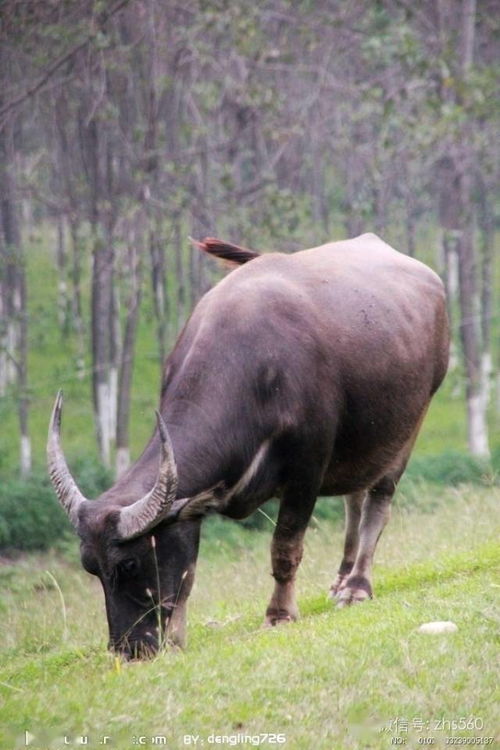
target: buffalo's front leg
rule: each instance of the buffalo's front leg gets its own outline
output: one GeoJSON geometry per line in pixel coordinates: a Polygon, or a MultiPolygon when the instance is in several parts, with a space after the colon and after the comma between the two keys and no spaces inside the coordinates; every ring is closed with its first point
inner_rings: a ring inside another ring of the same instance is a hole
{"type": "Polygon", "coordinates": [[[336,592],[336,598],[340,607],[372,597],[371,571],[375,549],[381,534],[390,517],[392,497],[395,489],[395,484],[393,480],[387,478],[382,480],[369,491],[361,507],[361,515],[359,525],[359,539],[353,567],[336,592]]]}
{"type": "Polygon", "coordinates": [[[185,600],[179,604],[177,604],[167,621],[165,631],[165,639],[168,644],[184,649],[186,645],[186,622],[187,618],[186,613],[187,608],[185,600]]]}
{"type": "Polygon", "coordinates": [[[289,491],[285,494],[281,503],[271,548],[272,574],[275,580],[275,588],[266,612],[265,625],[273,626],[281,623],[295,621],[299,615],[295,597],[295,576],[303,555],[303,539],[315,502],[316,494],[289,491]]]}

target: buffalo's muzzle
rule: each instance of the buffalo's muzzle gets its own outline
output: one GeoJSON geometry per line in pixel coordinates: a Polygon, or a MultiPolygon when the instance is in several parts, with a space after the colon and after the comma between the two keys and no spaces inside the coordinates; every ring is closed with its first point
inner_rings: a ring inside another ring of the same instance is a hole
{"type": "Polygon", "coordinates": [[[110,640],[108,648],[128,660],[143,660],[152,658],[158,653],[159,647],[159,640],[156,635],[148,631],[138,638],[124,638],[116,642],[110,640]]]}

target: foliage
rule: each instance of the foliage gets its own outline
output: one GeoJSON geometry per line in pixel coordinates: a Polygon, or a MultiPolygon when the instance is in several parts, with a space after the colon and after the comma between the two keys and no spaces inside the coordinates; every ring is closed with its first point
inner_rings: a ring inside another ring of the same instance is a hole
{"type": "Polygon", "coordinates": [[[444,485],[455,486],[466,483],[489,484],[498,479],[500,468],[497,461],[498,454],[495,455],[492,461],[475,457],[469,454],[456,451],[449,451],[435,456],[415,456],[411,461],[405,475],[407,481],[417,480],[444,485]]]}
{"type": "Polygon", "coordinates": [[[70,528],[65,514],[56,500],[48,478],[34,476],[26,481],[15,479],[2,483],[0,491],[0,548],[4,549],[9,548],[29,550],[46,549],[54,545],[55,541],[63,536],[70,528]]]}
{"type": "MultiPolygon", "coordinates": [[[[73,533],[65,513],[57,500],[46,472],[33,474],[29,479],[24,480],[13,478],[2,482],[0,486],[0,549],[4,551],[13,550],[44,550],[61,545],[68,533],[73,533]]],[[[95,496],[104,490],[110,481],[109,475],[100,465],[84,459],[77,462],[76,466],[82,491],[89,497],[95,496]]]]}
{"type": "Polygon", "coordinates": [[[112,484],[112,477],[111,472],[100,463],[93,460],[86,455],[75,460],[72,464],[75,472],[78,477],[78,485],[85,496],[91,498],[95,497],[100,494],[112,484]]]}

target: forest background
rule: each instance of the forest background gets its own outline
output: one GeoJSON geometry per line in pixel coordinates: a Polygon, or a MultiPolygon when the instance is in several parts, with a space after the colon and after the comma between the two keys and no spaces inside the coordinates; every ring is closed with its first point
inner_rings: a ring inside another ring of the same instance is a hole
{"type": "Polygon", "coordinates": [[[189,237],[219,236],[254,249],[292,251],[373,230],[398,249],[426,261],[441,274],[447,287],[453,338],[450,373],[430,415],[409,474],[438,482],[496,482],[500,465],[499,316],[495,304],[500,286],[494,251],[498,249],[499,97],[498,49],[500,18],[495,0],[272,1],[251,4],[238,0],[172,2],[168,0],[53,0],[49,2],[6,0],[0,4],[0,547],[38,548],[51,545],[67,524],[49,488],[44,467],[45,430],[56,389],[65,390],[64,446],[74,473],[87,495],[96,494],[138,454],[152,430],[162,362],[198,298],[220,278],[221,271],[189,242],[189,237]]]}

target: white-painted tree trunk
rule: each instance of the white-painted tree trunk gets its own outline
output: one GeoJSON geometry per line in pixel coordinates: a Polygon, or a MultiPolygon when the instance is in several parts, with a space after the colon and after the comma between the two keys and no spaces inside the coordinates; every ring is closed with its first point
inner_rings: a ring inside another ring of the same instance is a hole
{"type": "Polygon", "coordinates": [[[467,403],[468,419],[468,443],[470,452],[475,456],[480,457],[489,458],[490,454],[488,443],[488,429],[486,415],[486,400],[482,391],[469,396],[467,403]]]}
{"type": "Polygon", "coordinates": [[[9,369],[7,349],[8,345],[7,325],[2,320],[0,331],[0,396],[5,396],[7,391],[7,387],[9,383],[9,369]]]}
{"type": "Polygon", "coordinates": [[[3,343],[4,342],[0,341],[0,397],[6,396],[7,384],[7,358],[5,353],[2,349],[3,343]]]}
{"type": "Polygon", "coordinates": [[[31,473],[32,465],[32,459],[31,442],[29,436],[25,435],[21,435],[20,442],[20,469],[21,477],[26,478],[31,473]]]}
{"type": "Polygon", "coordinates": [[[4,396],[6,394],[7,384],[7,314],[6,291],[3,284],[0,284],[0,396],[4,396]]]}
{"type": "Polygon", "coordinates": [[[496,392],[495,399],[496,403],[495,406],[497,414],[500,414],[500,369],[499,369],[496,376],[496,392]]]}
{"type": "Polygon", "coordinates": [[[76,371],[76,376],[79,381],[83,381],[85,377],[86,371],[85,365],[85,361],[82,347],[78,343],[79,351],[76,357],[76,363],[75,361],[76,371]]]}
{"type": "Polygon", "coordinates": [[[130,465],[130,452],[128,447],[121,447],[117,448],[115,465],[116,471],[116,477],[118,478],[123,475],[130,465]]]}
{"type": "Polygon", "coordinates": [[[481,361],[482,394],[485,404],[485,409],[487,409],[490,399],[493,370],[493,366],[491,352],[487,350],[482,352],[481,361]]]}
{"type": "Polygon", "coordinates": [[[111,366],[109,373],[109,403],[108,407],[109,431],[111,436],[111,440],[114,442],[116,438],[117,414],[118,383],[118,368],[115,366],[111,366]]]}
{"type": "Polygon", "coordinates": [[[101,458],[105,466],[109,468],[111,465],[111,446],[112,434],[110,430],[111,423],[110,420],[110,388],[108,383],[100,382],[97,387],[97,426],[99,434],[99,440],[101,452],[101,458]]]}
{"type": "Polygon", "coordinates": [[[448,256],[448,293],[451,299],[453,300],[457,298],[459,289],[459,260],[457,250],[450,250],[448,256]]]}
{"type": "Polygon", "coordinates": [[[448,372],[455,370],[459,366],[460,362],[460,358],[459,353],[457,349],[456,343],[452,340],[450,341],[449,356],[448,372]]]}
{"type": "Polygon", "coordinates": [[[7,360],[6,365],[7,383],[10,384],[17,382],[17,370],[15,362],[13,358],[13,353],[17,351],[19,338],[18,325],[13,321],[9,321],[8,325],[6,345],[7,351],[7,360]]]}

